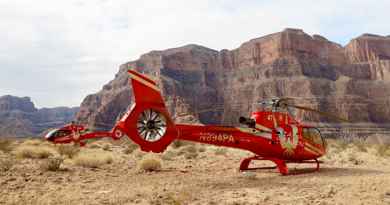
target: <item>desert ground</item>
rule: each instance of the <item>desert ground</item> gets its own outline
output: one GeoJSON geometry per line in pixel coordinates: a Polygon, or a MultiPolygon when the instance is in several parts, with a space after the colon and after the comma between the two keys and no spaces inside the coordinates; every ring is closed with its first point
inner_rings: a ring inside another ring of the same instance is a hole
{"type": "MultiPolygon", "coordinates": [[[[328,154],[320,160],[325,161],[319,172],[282,176],[275,170],[262,170],[239,173],[238,168],[242,158],[252,154],[239,150],[179,142],[173,144],[162,154],[149,154],[138,150],[137,146],[128,142],[95,141],[82,148],[74,146],[61,146],[35,139],[17,140],[1,140],[0,147],[0,204],[322,204],[390,204],[390,146],[376,145],[360,142],[349,143],[333,140],[329,142],[328,154]]],[[[290,169],[308,167],[301,165],[289,165],[290,169]]],[[[256,165],[272,165],[266,162],[256,162],[256,165]]]]}

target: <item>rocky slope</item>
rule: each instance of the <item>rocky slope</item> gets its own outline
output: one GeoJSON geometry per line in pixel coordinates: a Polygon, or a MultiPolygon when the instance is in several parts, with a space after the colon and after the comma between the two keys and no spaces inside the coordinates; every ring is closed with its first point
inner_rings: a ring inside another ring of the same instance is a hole
{"type": "Polygon", "coordinates": [[[8,95],[0,97],[0,137],[28,137],[35,136],[50,128],[61,126],[69,122],[74,119],[76,113],[78,112],[79,108],[69,108],[65,107],[47,108],[37,109],[29,97],[23,97],[23,98],[8,95]]]}
{"type": "MultiPolygon", "coordinates": [[[[111,128],[116,118],[132,103],[131,92],[128,82],[127,68],[131,68],[153,76],[160,86],[171,114],[186,112],[191,113],[187,120],[198,120],[203,123],[213,123],[236,124],[239,115],[246,115],[252,110],[256,108],[256,102],[265,98],[276,97],[297,97],[299,103],[330,112],[336,113],[354,122],[390,124],[390,37],[365,34],[352,40],[344,47],[319,35],[311,36],[298,29],[287,29],[281,32],[254,39],[244,43],[238,49],[218,51],[197,45],[191,45],[160,51],[152,51],[143,55],[139,59],[121,65],[119,71],[114,80],[105,85],[101,91],[85,98],[77,115],[77,120],[97,128],[111,128]],[[208,112],[199,112],[202,110],[212,110],[208,112]]],[[[306,119],[313,121],[328,121],[328,119],[312,115],[305,115],[306,119]]],[[[175,119],[179,121],[184,119],[175,119]]]]}

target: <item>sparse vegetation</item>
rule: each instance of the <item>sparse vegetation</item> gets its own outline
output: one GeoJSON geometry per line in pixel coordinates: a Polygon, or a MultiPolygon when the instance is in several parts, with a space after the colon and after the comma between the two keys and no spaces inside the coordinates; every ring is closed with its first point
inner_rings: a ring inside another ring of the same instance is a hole
{"type": "Polygon", "coordinates": [[[0,171],[3,172],[9,171],[13,166],[14,166],[15,162],[13,159],[5,158],[0,158],[0,171]]]}
{"type": "Polygon", "coordinates": [[[129,143],[123,151],[124,154],[130,154],[134,152],[138,147],[138,145],[134,143],[131,143],[130,145],[129,143]]]}
{"type": "Polygon", "coordinates": [[[197,150],[195,145],[190,145],[183,147],[179,150],[177,154],[180,155],[185,155],[187,153],[197,153],[197,150]]]}
{"type": "Polygon", "coordinates": [[[8,139],[0,139],[0,150],[6,153],[7,153],[11,151],[12,151],[12,140],[8,139]]]}
{"type": "Polygon", "coordinates": [[[29,140],[25,140],[22,144],[22,145],[29,146],[37,146],[42,144],[43,142],[42,140],[38,139],[27,139],[29,140]]]}
{"type": "Polygon", "coordinates": [[[197,152],[188,152],[184,154],[184,157],[187,159],[193,159],[197,158],[198,154],[197,152]]]}
{"type": "Polygon", "coordinates": [[[79,166],[90,168],[97,168],[103,166],[101,165],[109,164],[113,162],[113,158],[111,154],[110,153],[102,152],[80,152],[74,159],[74,163],[79,166]]]}
{"type": "Polygon", "coordinates": [[[376,147],[377,153],[379,156],[386,157],[390,157],[390,144],[380,144],[382,145],[377,145],[376,147]]]}
{"type": "Polygon", "coordinates": [[[61,145],[57,147],[57,150],[60,155],[65,156],[71,159],[77,155],[80,151],[80,148],[74,145],[61,145]]]}
{"type": "Polygon", "coordinates": [[[20,158],[28,158],[43,159],[53,155],[52,151],[50,148],[46,147],[35,146],[27,145],[22,145],[15,149],[15,155],[20,158]]]}
{"type": "Polygon", "coordinates": [[[93,143],[92,143],[88,145],[88,148],[95,149],[97,149],[101,148],[99,144],[93,143]]]}
{"type": "Polygon", "coordinates": [[[206,147],[205,146],[201,146],[198,150],[200,152],[205,152],[206,151],[206,147]]]}
{"type": "Polygon", "coordinates": [[[176,140],[170,145],[174,148],[178,148],[191,144],[191,142],[184,141],[180,140],[176,140]]]}
{"type": "Polygon", "coordinates": [[[63,158],[57,157],[52,157],[54,158],[49,158],[42,161],[40,165],[40,169],[44,171],[56,171],[60,170],[60,167],[64,160],[63,158]]]}
{"type": "Polygon", "coordinates": [[[369,144],[362,141],[353,141],[352,144],[355,145],[356,148],[361,152],[366,152],[368,151],[367,146],[368,148],[369,144]]]}
{"type": "Polygon", "coordinates": [[[111,151],[112,149],[111,148],[111,144],[109,143],[105,143],[102,145],[102,149],[106,151],[111,151]]]}
{"type": "Polygon", "coordinates": [[[161,164],[161,160],[153,157],[148,157],[146,158],[141,160],[139,164],[139,169],[143,171],[148,171],[148,172],[152,171],[156,171],[160,170],[162,166],[161,164]]]}
{"type": "Polygon", "coordinates": [[[173,158],[177,155],[174,151],[168,150],[169,151],[165,151],[161,158],[164,160],[165,160],[169,161],[174,159],[173,158]]]}
{"type": "Polygon", "coordinates": [[[226,155],[227,151],[227,149],[225,148],[217,148],[214,153],[216,154],[214,155],[226,155]]]}

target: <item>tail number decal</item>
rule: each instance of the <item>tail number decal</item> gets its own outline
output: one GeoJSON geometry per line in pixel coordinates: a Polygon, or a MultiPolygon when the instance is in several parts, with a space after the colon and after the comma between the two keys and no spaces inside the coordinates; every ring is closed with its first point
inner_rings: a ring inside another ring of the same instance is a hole
{"type": "Polygon", "coordinates": [[[200,133],[199,141],[210,142],[219,142],[226,143],[224,142],[234,143],[234,138],[231,134],[219,133],[209,133],[205,132],[207,133],[200,133]]]}

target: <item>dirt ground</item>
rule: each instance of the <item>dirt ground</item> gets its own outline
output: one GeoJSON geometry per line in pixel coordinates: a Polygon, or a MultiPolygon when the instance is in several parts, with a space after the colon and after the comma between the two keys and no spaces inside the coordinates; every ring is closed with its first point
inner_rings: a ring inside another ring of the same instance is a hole
{"type": "MultiPolygon", "coordinates": [[[[390,204],[390,157],[378,155],[375,146],[362,149],[354,145],[343,145],[331,147],[327,156],[323,158],[324,162],[319,172],[296,175],[282,176],[274,170],[263,170],[241,173],[237,171],[242,158],[251,155],[247,152],[231,149],[222,150],[218,148],[209,146],[189,145],[176,148],[170,148],[170,156],[164,155],[146,155],[138,150],[125,155],[123,145],[112,145],[108,148],[94,148],[113,155],[113,161],[97,168],[87,168],[78,166],[70,159],[65,159],[59,171],[46,171],[39,167],[44,159],[15,158],[12,153],[4,153],[0,151],[0,156],[14,159],[14,166],[9,170],[0,172],[0,204],[322,204],[390,204]],[[162,166],[159,171],[148,172],[142,171],[139,167],[140,162],[149,156],[161,159],[162,166]],[[187,146],[195,146],[196,154],[191,157],[183,154],[187,146]]],[[[290,169],[303,168],[303,166],[289,165],[290,169]]],[[[255,165],[265,165],[263,161],[255,165]]],[[[33,145],[38,147],[47,145],[33,145]]]]}

